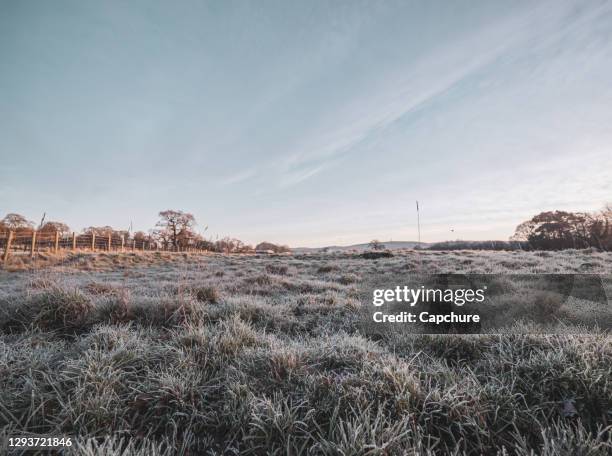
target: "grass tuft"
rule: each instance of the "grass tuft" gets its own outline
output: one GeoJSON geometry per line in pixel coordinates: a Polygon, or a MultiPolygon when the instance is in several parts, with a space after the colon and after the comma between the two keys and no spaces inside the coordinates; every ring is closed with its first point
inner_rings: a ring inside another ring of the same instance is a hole
{"type": "Polygon", "coordinates": [[[204,286],[200,287],[197,287],[191,290],[194,295],[199,302],[208,303],[218,303],[220,299],[220,294],[217,288],[213,286],[204,286]]]}
{"type": "Polygon", "coordinates": [[[75,331],[85,329],[91,321],[94,309],[94,305],[87,296],[78,289],[54,285],[43,289],[40,293],[33,294],[19,305],[12,307],[9,318],[5,321],[5,327],[14,328],[24,328],[32,326],[48,331],[58,330],[63,331],[75,331]]]}

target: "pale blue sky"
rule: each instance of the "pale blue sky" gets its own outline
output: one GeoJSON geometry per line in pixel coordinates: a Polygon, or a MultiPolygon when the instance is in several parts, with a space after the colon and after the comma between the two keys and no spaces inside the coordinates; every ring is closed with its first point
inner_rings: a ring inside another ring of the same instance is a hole
{"type": "Polygon", "coordinates": [[[593,210],[612,200],[612,2],[608,1],[317,1],[178,1],[54,1],[0,0],[0,215],[17,211],[37,221],[46,210],[48,219],[63,220],[76,229],[95,224],[146,229],[154,226],[158,211],[173,207],[194,213],[201,228],[209,224],[208,235],[232,236],[253,243],[266,239],[301,247],[383,240],[416,240],[415,199],[421,202],[423,240],[507,238],[518,223],[545,209],[593,210]]]}

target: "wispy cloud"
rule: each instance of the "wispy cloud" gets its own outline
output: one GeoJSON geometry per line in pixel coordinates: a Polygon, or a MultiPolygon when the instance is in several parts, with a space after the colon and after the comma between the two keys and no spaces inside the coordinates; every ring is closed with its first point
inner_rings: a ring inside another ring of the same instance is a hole
{"type": "Polygon", "coordinates": [[[311,166],[306,165],[298,167],[293,167],[283,173],[280,180],[279,187],[284,188],[299,184],[334,166],[338,160],[329,161],[322,162],[317,165],[311,166]]]}
{"type": "Polygon", "coordinates": [[[219,182],[223,185],[231,185],[241,183],[248,180],[252,178],[256,175],[256,171],[255,167],[250,169],[246,169],[236,173],[221,178],[219,182]]]}
{"type": "Polygon", "coordinates": [[[374,135],[383,133],[390,125],[407,116],[446,96],[450,90],[468,80],[475,74],[518,47],[525,46],[536,36],[552,40],[551,36],[563,33],[562,23],[573,8],[573,2],[555,3],[555,12],[551,13],[551,2],[528,7],[472,33],[458,42],[447,44],[418,61],[405,64],[390,74],[380,74],[381,83],[375,84],[376,89],[349,99],[323,116],[317,129],[309,135],[295,148],[295,152],[285,157],[280,164],[283,171],[283,185],[290,185],[302,182],[333,166],[337,162],[336,158],[349,154],[374,135]],[[540,24],[540,29],[530,29],[534,22],[540,24]]]}

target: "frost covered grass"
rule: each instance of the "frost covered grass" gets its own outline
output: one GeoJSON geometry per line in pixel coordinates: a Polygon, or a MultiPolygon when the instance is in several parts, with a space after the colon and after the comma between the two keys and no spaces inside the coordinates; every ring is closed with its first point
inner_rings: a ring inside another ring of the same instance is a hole
{"type": "Polygon", "coordinates": [[[0,272],[0,443],[7,435],[44,434],[74,435],[78,444],[68,454],[103,455],[236,454],[323,455],[396,455],[478,454],[607,455],[611,453],[612,391],[612,338],[606,333],[551,335],[413,336],[392,333],[372,340],[360,332],[358,322],[358,285],[366,274],[404,271],[497,273],[584,272],[612,273],[612,254],[587,251],[541,253],[467,252],[404,252],[393,257],[369,260],[348,254],[273,257],[165,254],[102,254],[65,257],[42,268],[24,264],[21,272],[0,272]]]}

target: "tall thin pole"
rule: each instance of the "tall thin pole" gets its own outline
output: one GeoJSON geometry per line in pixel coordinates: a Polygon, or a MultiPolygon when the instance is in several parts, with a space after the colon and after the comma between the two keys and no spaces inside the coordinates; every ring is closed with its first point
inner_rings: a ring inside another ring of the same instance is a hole
{"type": "Polygon", "coordinates": [[[420,221],[419,206],[418,201],[417,199],[416,204],[417,217],[418,235],[418,241],[420,245],[421,240],[420,221]]]}

